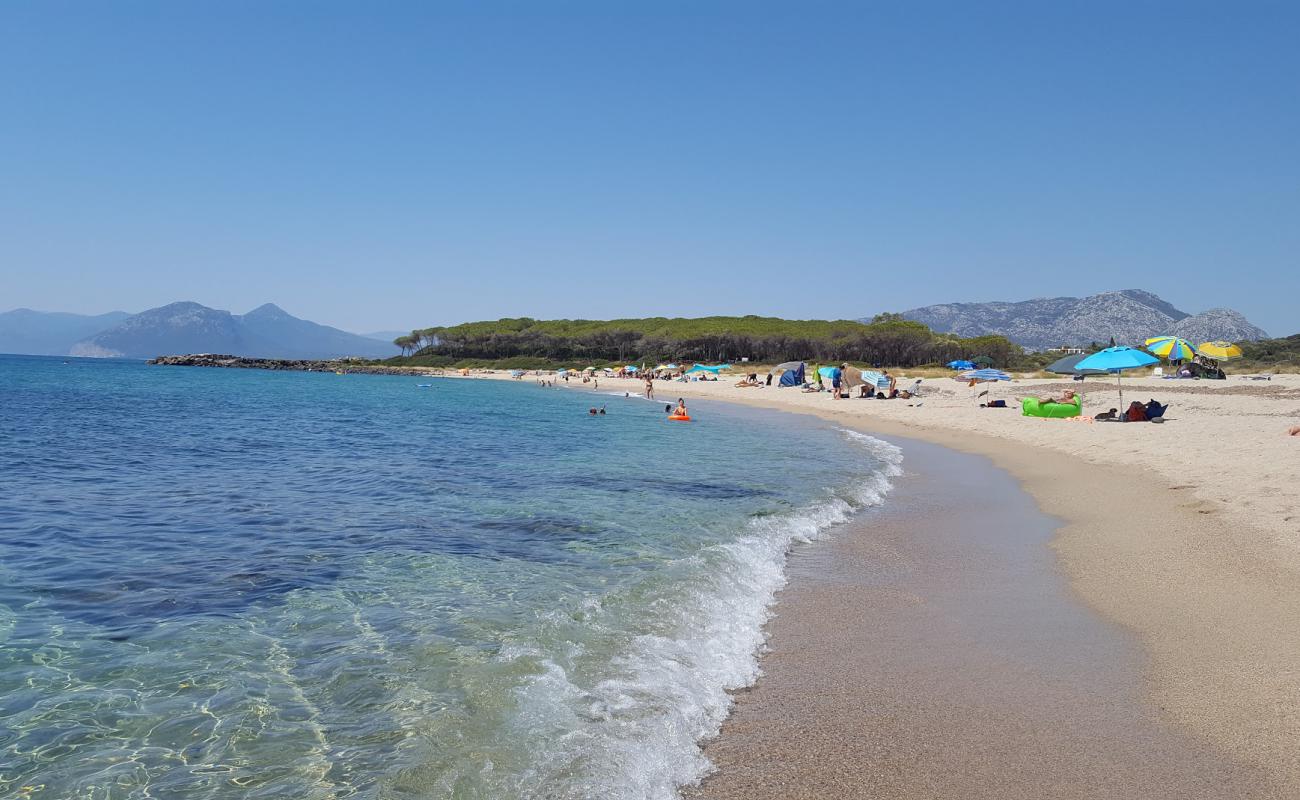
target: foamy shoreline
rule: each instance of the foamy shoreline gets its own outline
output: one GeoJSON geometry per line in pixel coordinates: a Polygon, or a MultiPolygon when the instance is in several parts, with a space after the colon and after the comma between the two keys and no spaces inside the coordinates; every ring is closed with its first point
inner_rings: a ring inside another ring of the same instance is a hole
{"type": "MultiPolygon", "coordinates": [[[[1166,425],[1097,423],[1023,418],[1017,409],[980,409],[965,386],[940,379],[924,381],[932,390],[918,401],[836,400],[791,389],[737,388],[725,380],[714,383],[656,383],[657,400],[704,398],[815,414],[864,432],[915,438],[987,457],[1017,478],[1045,512],[1064,521],[1052,544],[1073,590],[1090,606],[1138,636],[1144,650],[1149,697],[1173,723],[1243,764],[1267,774],[1281,796],[1300,796],[1300,634],[1300,499],[1294,489],[1300,474],[1300,439],[1286,436],[1286,428],[1300,421],[1300,376],[1287,375],[1263,383],[1234,379],[1219,384],[1125,379],[1125,399],[1173,401],[1166,425]]],[[[1114,383],[1090,378],[1083,386],[1087,415],[1118,405],[1114,383]]],[[[994,396],[1009,398],[1055,392],[1071,382],[1064,379],[997,384],[994,396]]],[[[639,392],[639,380],[601,379],[600,391],[639,392]]],[[[505,374],[473,377],[506,379],[505,374]]]]}

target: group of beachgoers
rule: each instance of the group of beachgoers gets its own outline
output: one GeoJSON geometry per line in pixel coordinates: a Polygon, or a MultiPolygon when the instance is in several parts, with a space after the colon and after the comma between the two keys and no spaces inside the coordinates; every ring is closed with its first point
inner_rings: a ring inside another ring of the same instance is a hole
{"type": "Polygon", "coordinates": [[[1196,353],[1191,360],[1175,360],[1170,362],[1175,371],[1175,376],[1179,378],[1201,378],[1222,380],[1226,379],[1226,374],[1216,360],[1196,353]]]}
{"type": "MultiPolygon", "coordinates": [[[[903,399],[912,399],[919,396],[920,380],[916,381],[910,389],[899,389],[897,377],[890,373],[888,369],[881,369],[879,382],[874,384],[865,382],[857,384],[857,399],[876,399],[880,400],[903,399]]],[[[828,391],[819,369],[814,367],[815,380],[805,383],[802,390],[807,393],[829,392],[833,400],[853,398],[852,389],[844,377],[850,366],[845,363],[831,373],[830,380],[831,385],[828,391]]]]}
{"type": "MultiPolygon", "coordinates": [[[[1133,400],[1123,412],[1114,407],[1093,416],[1091,420],[1103,422],[1162,422],[1169,406],[1151,398],[1145,403],[1133,400]]],[[[876,386],[860,384],[858,398],[893,399],[909,399],[918,397],[919,379],[911,390],[897,388],[897,378],[886,369],[880,372],[888,385],[876,386]]],[[[853,396],[841,377],[849,365],[845,364],[831,378],[831,386],[828,390],[820,373],[815,370],[816,380],[804,382],[801,390],[806,393],[830,392],[832,399],[847,399],[853,396]]],[[[1054,403],[1068,405],[1081,404],[1081,396],[1075,389],[1067,387],[1060,394],[1036,398],[1041,403],[1054,403]]],[[[763,387],[772,385],[775,373],[770,373],[762,380],[757,373],[750,373],[734,385],[738,387],[763,387]]],[[[640,377],[644,383],[644,397],[653,401],[656,375],[649,373],[640,376],[627,371],[622,377],[633,378],[640,377]]],[[[679,398],[676,405],[666,403],[665,412],[671,416],[688,417],[684,398],[679,398]]],[[[556,379],[539,373],[537,383],[542,386],[555,387],[556,379]]],[[[1207,369],[1218,367],[1213,360],[1198,358],[1197,364],[1207,369]]],[[[606,415],[605,406],[589,408],[589,416],[606,415]]],[[[593,389],[598,388],[598,378],[584,375],[582,383],[592,383],[593,389]]],[[[1300,437],[1300,424],[1287,429],[1287,435],[1300,437]]],[[[664,376],[660,380],[682,380],[683,376],[664,376]]],[[[1005,402],[996,401],[998,407],[1006,407],[1005,402]]],[[[563,380],[568,383],[569,376],[564,375],[563,380]]]]}

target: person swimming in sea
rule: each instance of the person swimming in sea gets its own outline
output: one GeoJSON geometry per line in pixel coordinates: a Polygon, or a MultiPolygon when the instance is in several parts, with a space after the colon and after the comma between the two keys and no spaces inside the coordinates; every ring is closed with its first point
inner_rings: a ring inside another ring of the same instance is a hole
{"type": "Polygon", "coordinates": [[[673,413],[676,416],[688,416],[684,398],[679,398],[677,406],[673,413]]]}

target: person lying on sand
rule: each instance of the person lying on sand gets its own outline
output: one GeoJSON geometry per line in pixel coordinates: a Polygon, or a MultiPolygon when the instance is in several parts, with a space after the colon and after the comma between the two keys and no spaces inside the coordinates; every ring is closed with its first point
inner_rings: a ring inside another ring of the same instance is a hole
{"type": "Polygon", "coordinates": [[[1040,403],[1057,403],[1071,405],[1076,403],[1078,396],[1077,392],[1071,388],[1066,388],[1059,397],[1053,396],[1037,398],[1040,403]]]}

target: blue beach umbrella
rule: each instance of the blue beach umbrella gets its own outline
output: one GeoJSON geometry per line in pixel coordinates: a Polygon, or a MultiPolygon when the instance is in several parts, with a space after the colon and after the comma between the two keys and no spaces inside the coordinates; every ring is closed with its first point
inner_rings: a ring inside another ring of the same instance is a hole
{"type": "Polygon", "coordinates": [[[1123,370],[1142,368],[1159,362],[1158,358],[1139,349],[1125,346],[1117,346],[1104,349],[1088,356],[1076,364],[1077,370],[1103,370],[1117,375],[1117,382],[1121,409],[1123,405],[1122,386],[1122,374],[1123,370]]]}
{"type": "Polygon", "coordinates": [[[955,379],[965,382],[973,380],[977,382],[985,382],[1008,381],[1012,380],[1011,376],[1004,371],[991,368],[972,370],[960,373],[955,379]]]}
{"type": "Polygon", "coordinates": [[[948,362],[947,366],[955,370],[970,370],[975,369],[976,365],[972,361],[966,360],[956,360],[948,362]]]}

